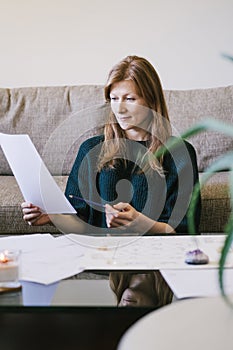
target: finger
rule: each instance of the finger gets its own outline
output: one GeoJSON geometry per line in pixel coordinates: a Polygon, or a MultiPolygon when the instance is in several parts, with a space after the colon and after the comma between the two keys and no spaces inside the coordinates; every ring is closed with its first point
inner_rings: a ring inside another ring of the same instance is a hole
{"type": "Polygon", "coordinates": [[[112,224],[113,224],[113,225],[118,227],[119,226],[124,226],[129,224],[129,221],[127,220],[120,219],[118,220],[114,220],[110,223],[112,224]]]}
{"type": "Polygon", "coordinates": [[[26,221],[32,221],[30,222],[37,220],[41,215],[41,213],[28,213],[30,214],[23,215],[23,219],[26,221]]]}
{"type": "Polygon", "coordinates": [[[117,228],[121,230],[125,230],[128,229],[129,226],[127,224],[125,225],[114,223],[110,224],[107,226],[110,228],[117,228]]]}
{"type": "Polygon", "coordinates": [[[36,213],[41,214],[41,212],[39,208],[37,207],[29,208],[27,207],[23,209],[23,213],[26,215],[27,214],[35,213],[36,215],[36,213]]]}
{"type": "Polygon", "coordinates": [[[39,216],[35,218],[29,218],[31,219],[27,218],[25,221],[29,224],[27,225],[33,226],[35,224],[37,224],[35,223],[39,220],[40,216],[39,216]]]}
{"type": "Polygon", "coordinates": [[[119,212],[117,210],[117,212],[113,214],[111,211],[111,214],[106,214],[106,222],[108,227],[112,227],[113,225],[115,226],[117,215],[118,217],[119,212]]]}
{"type": "Polygon", "coordinates": [[[24,208],[29,208],[33,207],[33,204],[29,202],[23,202],[22,204],[21,202],[21,206],[22,210],[24,208]]]}
{"type": "Polygon", "coordinates": [[[131,215],[130,217],[129,212],[119,211],[118,211],[114,213],[110,216],[109,214],[110,219],[117,222],[126,221],[124,222],[131,221],[131,215]]]}
{"type": "Polygon", "coordinates": [[[131,206],[128,204],[130,203],[120,202],[118,203],[114,205],[113,204],[113,208],[118,210],[119,211],[124,211],[129,210],[131,206]]]}
{"type": "Polygon", "coordinates": [[[29,221],[30,223],[30,225],[34,225],[40,218],[40,216],[36,218],[29,221]]]}
{"type": "Polygon", "coordinates": [[[27,221],[27,222],[29,226],[33,226],[34,224],[37,220],[33,220],[31,221],[27,221]]]}
{"type": "Polygon", "coordinates": [[[131,222],[125,218],[115,217],[111,217],[113,218],[109,218],[108,222],[110,227],[116,227],[128,225],[131,222]]]}
{"type": "Polygon", "coordinates": [[[110,214],[115,215],[113,214],[118,213],[118,210],[113,208],[111,205],[107,204],[105,206],[105,211],[106,215],[112,215],[110,214]]]}

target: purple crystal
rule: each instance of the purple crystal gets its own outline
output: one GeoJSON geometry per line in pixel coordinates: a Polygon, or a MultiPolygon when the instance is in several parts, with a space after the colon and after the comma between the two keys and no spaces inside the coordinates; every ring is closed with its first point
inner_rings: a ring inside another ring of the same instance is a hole
{"type": "Polygon", "coordinates": [[[185,262],[188,264],[197,264],[195,265],[202,264],[207,264],[209,262],[209,258],[208,257],[204,252],[199,249],[196,249],[192,251],[188,251],[186,254],[185,262]]]}

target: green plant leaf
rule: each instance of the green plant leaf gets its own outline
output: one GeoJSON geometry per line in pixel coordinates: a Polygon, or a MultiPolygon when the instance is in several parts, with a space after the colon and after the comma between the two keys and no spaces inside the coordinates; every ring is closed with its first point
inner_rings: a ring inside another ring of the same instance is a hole
{"type": "MultiPolygon", "coordinates": [[[[226,237],[219,262],[219,280],[221,293],[225,301],[233,308],[233,303],[227,295],[226,295],[224,287],[224,270],[225,264],[229,251],[232,247],[233,237],[233,152],[231,151],[226,154],[218,158],[211,166],[206,169],[201,181],[201,183],[194,186],[193,193],[187,215],[188,217],[188,232],[191,234],[196,234],[195,229],[195,210],[201,187],[203,187],[212,175],[213,175],[217,172],[229,169],[229,177],[231,209],[230,217],[224,231],[226,233],[226,237]]],[[[170,140],[154,154],[159,158],[164,153],[171,149],[184,140],[201,132],[208,131],[217,131],[233,138],[233,125],[231,124],[216,120],[211,118],[208,118],[196,124],[183,133],[180,138],[170,140]]]]}
{"type": "Polygon", "coordinates": [[[225,134],[231,137],[233,137],[233,128],[232,124],[222,122],[215,119],[209,118],[208,118],[196,124],[195,124],[183,133],[182,132],[181,136],[175,139],[170,139],[154,153],[155,157],[160,158],[162,154],[166,153],[169,149],[170,150],[182,142],[183,142],[183,140],[202,132],[210,130],[211,131],[217,131],[225,134]]]}
{"type": "Polygon", "coordinates": [[[222,57],[227,59],[231,61],[233,61],[233,56],[225,53],[222,53],[222,57]]]}
{"type": "Polygon", "coordinates": [[[224,283],[224,269],[227,256],[229,252],[231,248],[232,250],[233,234],[233,215],[231,214],[230,218],[226,226],[225,231],[227,234],[224,244],[221,254],[219,262],[219,281],[221,293],[225,301],[233,308],[233,303],[230,298],[229,298],[225,292],[224,283]]]}
{"type": "MultiPolygon", "coordinates": [[[[190,206],[188,213],[188,225],[189,233],[195,234],[195,228],[194,213],[197,203],[198,196],[202,186],[206,183],[213,174],[222,170],[229,169],[229,176],[231,208],[233,208],[233,152],[229,152],[223,156],[219,157],[210,167],[206,169],[205,173],[202,179],[201,185],[197,184],[194,189],[192,198],[190,206]]],[[[233,308],[233,303],[230,298],[226,295],[224,287],[224,270],[225,264],[229,251],[232,247],[233,237],[233,213],[231,213],[230,217],[224,231],[226,233],[226,237],[219,262],[219,280],[221,293],[225,301],[233,308]]],[[[208,119],[202,123],[196,125],[185,132],[182,136],[183,138],[187,138],[202,131],[210,130],[215,131],[221,132],[229,136],[233,137],[233,126],[228,124],[223,123],[219,121],[208,119]]]]}
{"type": "Polygon", "coordinates": [[[233,137],[233,128],[232,124],[219,121],[215,119],[209,118],[207,118],[207,119],[200,122],[191,127],[180,136],[183,138],[187,138],[201,132],[206,131],[216,131],[222,133],[231,137],[233,137]]]}
{"type": "MultiPolygon", "coordinates": [[[[226,296],[224,285],[224,269],[227,256],[229,252],[229,250],[233,248],[232,244],[233,240],[233,211],[232,211],[228,222],[225,228],[225,231],[227,235],[221,255],[219,263],[219,280],[221,292],[226,302],[233,308],[233,303],[227,295],[226,296]]],[[[232,170],[229,174],[230,180],[229,179],[230,185],[230,189],[231,207],[233,210],[233,172],[232,170]]],[[[231,162],[232,164],[232,159],[231,162]]]]}
{"type": "MultiPolygon", "coordinates": [[[[188,219],[188,230],[190,234],[195,234],[195,215],[194,215],[200,190],[216,172],[227,169],[233,171],[233,152],[230,152],[225,155],[220,157],[208,168],[206,170],[200,181],[200,185],[199,183],[194,186],[193,194],[187,215],[188,219]]],[[[232,201],[233,199],[233,192],[231,196],[232,201]]],[[[229,178],[231,173],[229,171],[229,178]]],[[[229,187],[232,189],[233,185],[229,187]]]]}

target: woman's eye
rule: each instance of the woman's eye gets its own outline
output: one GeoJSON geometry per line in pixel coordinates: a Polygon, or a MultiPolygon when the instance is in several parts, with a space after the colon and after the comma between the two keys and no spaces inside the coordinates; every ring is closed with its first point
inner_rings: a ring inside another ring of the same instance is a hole
{"type": "Polygon", "coordinates": [[[117,101],[117,97],[110,97],[110,100],[113,101],[117,101]]]}
{"type": "Polygon", "coordinates": [[[126,100],[130,102],[136,101],[135,100],[135,98],[129,97],[128,96],[126,100]]]}

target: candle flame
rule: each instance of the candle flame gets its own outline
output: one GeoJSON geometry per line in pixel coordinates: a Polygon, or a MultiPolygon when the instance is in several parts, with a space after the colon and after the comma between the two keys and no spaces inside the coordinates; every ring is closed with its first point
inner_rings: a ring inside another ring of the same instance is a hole
{"type": "Polygon", "coordinates": [[[1,252],[0,255],[0,263],[7,263],[9,260],[6,255],[5,253],[1,252]]]}

